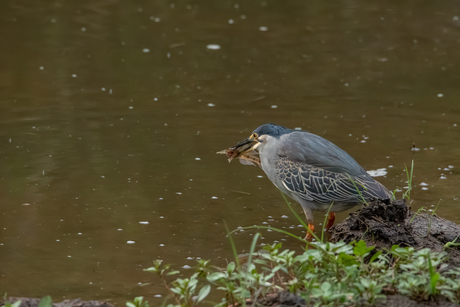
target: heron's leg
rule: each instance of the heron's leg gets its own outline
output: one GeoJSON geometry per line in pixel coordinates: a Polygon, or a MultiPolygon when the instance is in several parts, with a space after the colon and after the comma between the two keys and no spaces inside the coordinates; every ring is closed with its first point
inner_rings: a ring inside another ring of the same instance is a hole
{"type": "Polygon", "coordinates": [[[307,234],[306,235],[305,240],[310,241],[312,241],[313,237],[314,236],[310,233],[313,232],[314,232],[315,226],[314,228],[313,217],[313,213],[311,209],[311,206],[307,203],[300,203],[304,211],[305,215],[307,219],[308,227],[311,232],[307,230],[307,234]]]}
{"type": "Polygon", "coordinates": [[[333,226],[335,219],[335,213],[333,212],[329,212],[326,225],[325,229],[328,230],[333,226]]]}

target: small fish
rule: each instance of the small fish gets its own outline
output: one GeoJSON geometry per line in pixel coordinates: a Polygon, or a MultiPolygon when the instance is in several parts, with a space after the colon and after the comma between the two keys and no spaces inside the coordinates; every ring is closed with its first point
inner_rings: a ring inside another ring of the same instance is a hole
{"type": "Polygon", "coordinates": [[[258,141],[249,141],[245,140],[237,144],[233,147],[217,152],[217,154],[225,154],[227,157],[229,162],[236,158],[238,158],[242,164],[247,165],[255,165],[254,163],[260,166],[260,159],[256,156],[257,152],[252,149],[257,142],[258,141]]]}

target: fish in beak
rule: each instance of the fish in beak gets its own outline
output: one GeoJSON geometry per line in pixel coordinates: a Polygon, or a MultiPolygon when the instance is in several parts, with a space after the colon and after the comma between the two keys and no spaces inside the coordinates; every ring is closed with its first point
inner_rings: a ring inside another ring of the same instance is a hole
{"type": "Polygon", "coordinates": [[[250,137],[241,141],[234,146],[230,148],[217,152],[217,154],[226,154],[229,162],[236,158],[238,158],[242,164],[250,165],[254,165],[254,162],[260,166],[260,159],[256,155],[258,154],[254,150],[258,147],[259,143],[258,139],[252,135],[250,137]]]}

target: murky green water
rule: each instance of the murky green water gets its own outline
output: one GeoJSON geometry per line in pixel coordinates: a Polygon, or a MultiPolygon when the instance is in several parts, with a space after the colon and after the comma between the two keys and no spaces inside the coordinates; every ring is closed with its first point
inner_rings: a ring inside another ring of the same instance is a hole
{"type": "MultiPolygon", "coordinates": [[[[152,280],[143,270],[155,259],[166,259],[187,274],[186,266],[193,266],[196,258],[211,259],[219,265],[232,257],[222,220],[232,228],[264,223],[303,233],[275,188],[259,168],[226,162],[225,157],[214,153],[248,136],[258,125],[269,122],[306,129],[338,144],[368,170],[386,168],[387,175],[376,178],[390,189],[405,186],[404,164],[415,160],[414,208],[439,206],[437,213],[460,224],[460,126],[459,48],[460,10],[455,2],[369,4],[365,1],[344,1],[331,4],[315,1],[254,1],[245,4],[232,1],[13,1],[0,2],[0,209],[0,292],[15,296],[40,297],[50,293],[56,301],[65,298],[110,299],[119,303],[138,295],[146,295],[154,306],[163,300],[153,296],[165,294],[157,279],[152,287],[142,288],[137,284],[152,280]],[[414,143],[420,151],[410,151],[414,143]]],[[[262,244],[285,240],[284,246],[297,249],[298,243],[274,232],[263,232],[262,244]]],[[[248,247],[254,233],[242,232],[235,237],[241,252],[248,247]]],[[[339,221],[347,216],[346,212],[338,214],[339,221]]],[[[317,224],[323,218],[316,214],[317,224]]]]}

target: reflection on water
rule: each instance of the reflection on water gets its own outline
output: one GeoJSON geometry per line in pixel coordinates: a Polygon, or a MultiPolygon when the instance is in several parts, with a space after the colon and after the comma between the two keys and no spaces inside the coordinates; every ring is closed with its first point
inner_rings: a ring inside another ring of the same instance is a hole
{"type": "MultiPolygon", "coordinates": [[[[186,273],[197,259],[212,259],[215,264],[223,264],[232,257],[222,220],[232,228],[257,224],[277,226],[300,234],[304,232],[286,207],[279,193],[259,168],[228,162],[214,152],[238,142],[261,124],[269,122],[306,129],[332,141],[352,155],[366,169],[380,172],[376,178],[390,189],[407,188],[404,166],[416,160],[412,208],[426,207],[431,210],[441,201],[436,213],[459,223],[460,116],[458,77],[460,59],[458,33],[460,11],[451,2],[372,4],[362,1],[343,1],[336,4],[288,1],[238,3],[229,1],[92,1],[40,2],[12,0],[0,8],[0,33],[3,38],[0,77],[0,181],[0,260],[0,287],[10,295],[40,297],[50,293],[56,300],[66,297],[108,298],[120,303],[137,295],[146,295],[153,301],[165,291],[156,283],[148,289],[137,286],[152,277],[143,271],[155,259],[165,259],[186,273]]],[[[263,232],[262,245],[277,241],[294,250],[298,243],[275,232],[263,232]]],[[[235,237],[241,253],[246,253],[254,232],[240,230],[235,237]]],[[[337,215],[337,221],[347,217],[346,212],[337,215]]]]}

